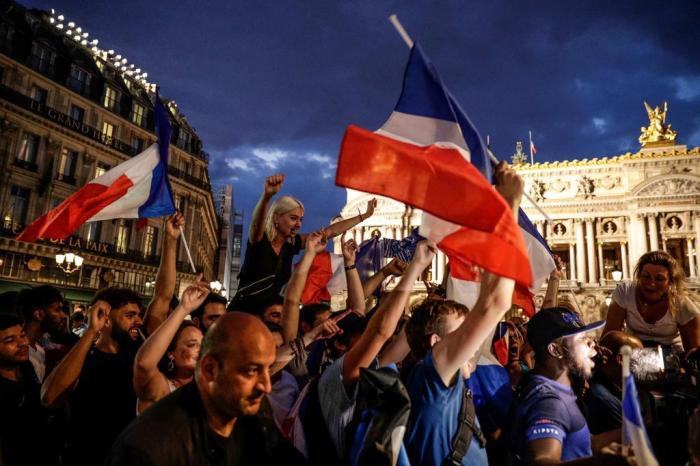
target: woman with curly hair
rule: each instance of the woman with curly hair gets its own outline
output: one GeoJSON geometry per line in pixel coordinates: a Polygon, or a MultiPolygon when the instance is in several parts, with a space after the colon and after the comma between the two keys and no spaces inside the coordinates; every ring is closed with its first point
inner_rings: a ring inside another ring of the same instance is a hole
{"type": "Polygon", "coordinates": [[[700,310],[690,297],[686,287],[686,279],[681,267],[673,257],[664,251],[653,251],[645,254],[639,259],[634,271],[634,281],[620,283],[613,293],[603,334],[611,331],[624,329],[622,324],[626,324],[628,331],[641,339],[648,346],[662,345],[680,347],[687,351],[700,345],[700,310]]]}

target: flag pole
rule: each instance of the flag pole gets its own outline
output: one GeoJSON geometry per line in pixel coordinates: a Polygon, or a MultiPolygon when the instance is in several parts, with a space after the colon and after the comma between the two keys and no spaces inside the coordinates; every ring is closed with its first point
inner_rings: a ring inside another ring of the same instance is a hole
{"type": "MultiPolygon", "coordinates": [[[[392,14],[389,18],[389,20],[409,48],[409,49],[413,47],[414,42],[409,35],[398,19],[397,14],[392,14]]],[[[551,223],[552,221],[551,219],[544,211],[528,194],[524,192],[523,195],[536,209],[539,213],[543,215],[546,220],[551,223]]],[[[499,161],[493,154],[489,149],[488,154],[490,158],[496,165],[499,161]]],[[[461,134],[461,128],[460,131],[461,134]]]]}
{"type": "Polygon", "coordinates": [[[533,150],[532,135],[530,130],[529,133],[529,149],[531,161],[531,165],[534,165],[534,159],[533,150]]]}
{"type": "Polygon", "coordinates": [[[192,269],[192,272],[196,274],[197,270],[194,264],[191,254],[182,225],[179,226],[179,227],[184,246],[192,269]]]}
{"type": "MultiPolygon", "coordinates": [[[[620,348],[620,353],[622,356],[622,400],[624,406],[624,400],[627,395],[626,390],[626,381],[630,374],[630,359],[632,351],[630,346],[625,345],[620,348]]],[[[629,455],[629,446],[626,442],[625,421],[622,424],[622,437],[621,442],[623,450],[623,455],[629,455]]]]}

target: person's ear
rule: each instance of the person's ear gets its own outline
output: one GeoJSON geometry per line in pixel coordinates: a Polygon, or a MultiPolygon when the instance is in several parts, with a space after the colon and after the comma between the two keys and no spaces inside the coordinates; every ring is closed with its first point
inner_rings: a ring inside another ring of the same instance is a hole
{"type": "Polygon", "coordinates": [[[429,335],[429,347],[431,348],[435,346],[441,339],[437,334],[433,333],[429,335]]]}
{"type": "Polygon", "coordinates": [[[45,317],[45,313],[43,309],[39,308],[38,308],[34,310],[32,314],[34,320],[41,322],[44,318],[45,317]]]}
{"type": "Polygon", "coordinates": [[[552,342],[547,345],[547,352],[553,357],[557,359],[561,359],[564,357],[564,353],[562,348],[560,344],[553,342],[552,342]]]}
{"type": "Polygon", "coordinates": [[[200,373],[203,378],[205,382],[211,382],[215,380],[218,374],[219,369],[219,365],[217,360],[211,355],[207,354],[208,355],[203,356],[200,362],[200,373]]]}

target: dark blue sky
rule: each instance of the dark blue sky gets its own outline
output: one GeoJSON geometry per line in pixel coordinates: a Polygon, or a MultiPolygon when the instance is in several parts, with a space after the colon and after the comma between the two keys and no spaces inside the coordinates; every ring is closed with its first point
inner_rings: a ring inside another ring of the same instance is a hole
{"type": "Polygon", "coordinates": [[[336,214],[345,201],[344,190],[334,186],[335,161],[342,131],[350,122],[373,130],[381,125],[396,104],[408,51],[386,18],[395,12],[411,35],[420,43],[483,136],[489,133],[494,151],[502,158],[513,154],[516,139],[525,141],[531,128],[540,160],[577,159],[615,155],[638,149],[639,127],[648,123],[642,101],[656,105],[669,100],[668,120],[679,133],[679,143],[700,146],[700,37],[698,1],[475,1],[341,1],[317,0],[240,2],[236,1],[134,1],[22,0],[25,6],[57,10],[99,40],[102,49],[113,49],[150,74],[148,79],[161,86],[161,94],[175,100],[199,134],[211,156],[210,173],[214,186],[233,183],[236,207],[244,211],[247,221],[266,175],[282,170],[289,178],[283,191],[298,197],[307,205],[305,231],[318,228],[336,214]]]}

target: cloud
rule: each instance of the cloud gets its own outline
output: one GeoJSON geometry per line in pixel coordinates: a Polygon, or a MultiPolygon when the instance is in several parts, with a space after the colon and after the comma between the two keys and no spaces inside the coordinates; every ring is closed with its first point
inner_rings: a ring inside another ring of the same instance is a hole
{"type": "Polygon", "coordinates": [[[242,159],[233,158],[231,159],[227,159],[226,162],[229,167],[234,170],[240,170],[246,172],[254,171],[251,165],[248,160],[242,159]]]}
{"type": "Polygon", "coordinates": [[[599,117],[593,117],[592,119],[592,123],[593,127],[598,133],[599,134],[604,134],[607,132],[608,124],[607,120],[605,118],[599,117]]]}
{"type": "Polygon", "coordinates": [[[676,89],[675,98],[689,102],[700,97],[700,76],[692,76],[688,77],[676,77],[671,80],[676,89]]]}
{"type": "Polygon", "coordinates": [[[261,161],[268,168],[274,170],[278,169],[282,161],[286,160],[289,157],[290,153],[282,149],[274,148],[254,148],[252,151],[252,155],[261,161]]]}

